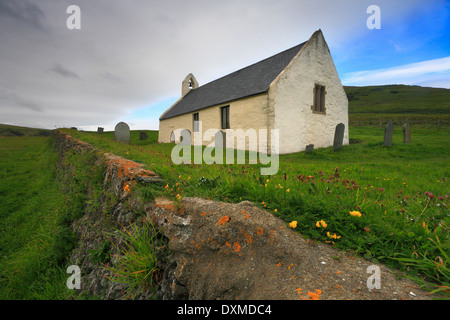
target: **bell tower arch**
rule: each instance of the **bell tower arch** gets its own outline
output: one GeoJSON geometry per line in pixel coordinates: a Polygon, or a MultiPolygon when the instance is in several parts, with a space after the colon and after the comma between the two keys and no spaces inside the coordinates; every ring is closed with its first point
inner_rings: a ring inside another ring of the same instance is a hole
{"type": "Polygon", "coordinates": [[[190,90],[196,89],[200,86],[199,85],[196,79],[192,73],[191,73],[186,76],[182,83],[182,97],[186,95],[190,90]]]}

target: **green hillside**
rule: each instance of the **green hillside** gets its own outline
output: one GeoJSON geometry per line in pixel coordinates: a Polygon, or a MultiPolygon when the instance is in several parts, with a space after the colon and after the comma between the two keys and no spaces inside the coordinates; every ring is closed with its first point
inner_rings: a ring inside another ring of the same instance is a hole
{"type": "Polygon", "coordinates": [[[383,119],[403,120],[406,118],[411,122],[415,122],[420,123],[425,121],[431,123],[441,120],[444,124],[450,120],[450,89],[423,87],[417,86],[395,85],[379,86],[353,87],[350,86],[344,87],[346,93],[349,101],[349,117],[351,122],[357,120],[366,121],[383,119]]]}
{"type": "Polygon", "coordinates": [[[51,134],[51,130],[43,129],[30,128],[26,127],[16,126],[12,125],[0,124],[0,136],[8,137],[17,136],[50,136],[51,134]]]}

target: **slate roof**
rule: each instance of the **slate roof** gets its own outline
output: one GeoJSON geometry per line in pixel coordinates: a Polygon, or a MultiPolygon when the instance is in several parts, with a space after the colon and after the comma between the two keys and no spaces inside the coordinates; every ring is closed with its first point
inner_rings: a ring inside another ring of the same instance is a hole
{"type": "Polygon", "coordinates": [[[270,85],[275,78],[281,73],[300,50],[306,42],[296,46],[261,61],[206,84],[188,92],[183,98],[159,119],[162,120],[199,110],[213,105],[224,104],[231,101],[268,91],[270,85]]]}

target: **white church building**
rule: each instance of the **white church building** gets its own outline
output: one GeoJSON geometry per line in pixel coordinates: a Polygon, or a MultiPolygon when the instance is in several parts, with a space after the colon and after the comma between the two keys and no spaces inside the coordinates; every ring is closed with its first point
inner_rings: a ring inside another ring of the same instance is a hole
{"type": "MultiPolygon", "coordinates": [[[[160,116],[158,141],[162,143],[180,142],[175,130],[187,130],[191,133],[215,129],[226,138],[227,132],[233,129],[265,129],[269,132],[273,129],[278,129],[279,137],[279,153],[283,154],[304,151],[306,146],[312,144],[316,148],[332,147],[336,125],[341,123],[345,125],[343,145],[349,144],[348,125],[348,101],[328,47],[321,30],[318,30],[305,42],[268,58],[201,86],[191,73],[182,81],[182,97],[160,116]],[[201,127],[197,124],[201,121],[201,127]]],[[[268,140],[268,149],[270,150],[271,140],[269,135],[268,140]]],[[[209,144],[211,140],[204,143],[209,144]]]]}

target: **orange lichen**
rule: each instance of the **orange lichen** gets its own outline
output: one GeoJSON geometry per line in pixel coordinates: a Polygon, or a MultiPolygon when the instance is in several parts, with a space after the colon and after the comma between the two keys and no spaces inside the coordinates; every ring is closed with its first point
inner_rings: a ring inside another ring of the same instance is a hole
{"type": "Polygon", "coordinates": [[[237,242],[236,241],[233,245],[234,250],[235,252],[239,252],[241,248],[240,244],[237,242]]]}
{"type": "Polygon", "coordinates": [[[314,292],[308,292],[307,296],[308,298],[308,300],[319,300],[320,296],[321,292],[322,294],[321,290],[317,289],[316,290],[315,294],[314,292]]]}
{"type": "Polygon", "coordinates": [[[247,233],[244,234],[244,235],[246,239],[248,244],[252,243],[252,240],[251,235],[250,235],[247,233]]]}
{"type": "Polygon", "coordinates": [[[223,216],[225,217],[221,217],[219,220],[218,225],[222,225],[229,221],[229,217],[227,216],[223,216]]]}

